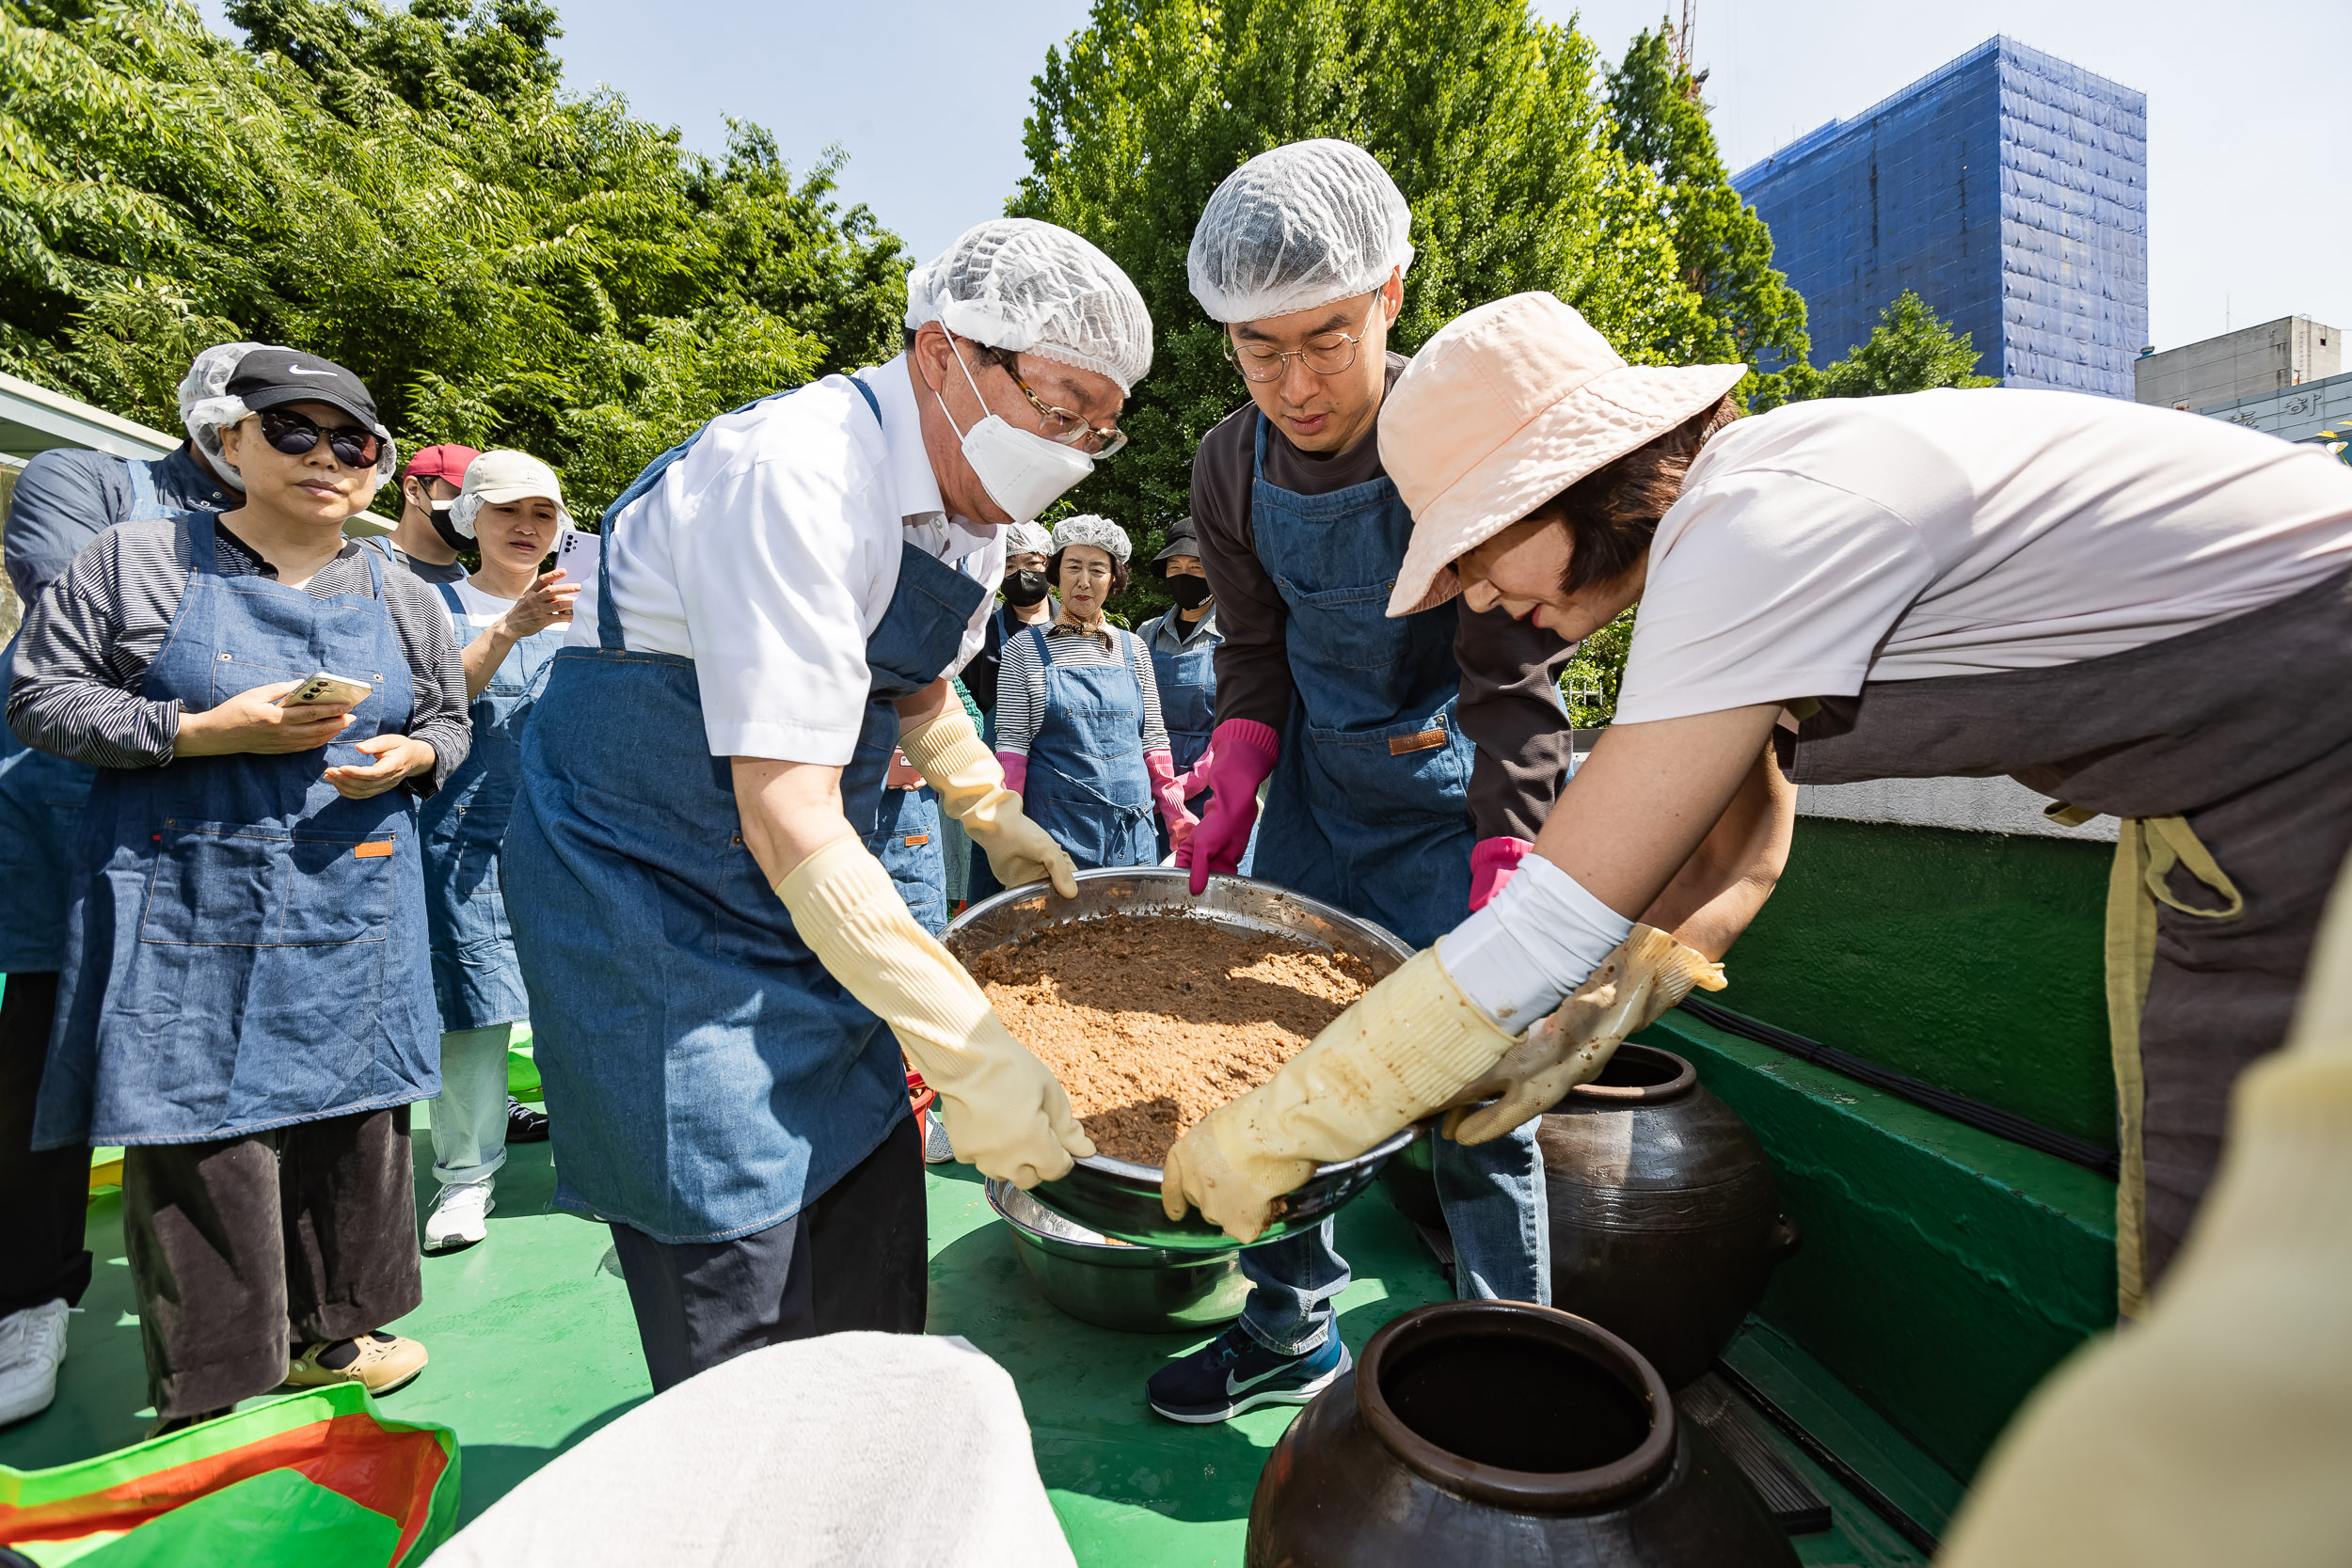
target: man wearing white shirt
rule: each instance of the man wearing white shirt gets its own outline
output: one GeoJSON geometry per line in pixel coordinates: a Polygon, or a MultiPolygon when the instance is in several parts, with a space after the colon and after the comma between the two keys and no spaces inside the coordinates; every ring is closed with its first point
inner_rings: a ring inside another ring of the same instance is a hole
{"type": "Polygon", "coordinates": [[[1125,442],[1115,420],[1150,360],[1150,317],[1115,264],[1077,236],[1039,221],[1002,219],[977,226],[909,278],[908,352],[855,377],[833,377],[722,416],[652,465],[607,511],[596,604],[583,599],[525,741],[525,781],[503,865],[557,1140],[558,1205],[611,1223],[656,1390],[756,1346],[831,1331],[922,1329],[926,1263],[922,1166],[899,1053],[937,1089],[957,1157],[1025,1188],[1093,1151],[1050,1072],[1009,1036],[975,983],[915,922],[867,848],[894,739],[1009,885],[1047,879],[1073,893],[1070,858],[1024,816],[946,679],[978,647],[1006,523],[1029,520],[1125,442]]]}

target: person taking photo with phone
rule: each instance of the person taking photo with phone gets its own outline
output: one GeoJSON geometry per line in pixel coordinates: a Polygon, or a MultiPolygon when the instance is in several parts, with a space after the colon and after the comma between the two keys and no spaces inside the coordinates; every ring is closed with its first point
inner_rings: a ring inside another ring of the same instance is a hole
{"type": "Polygon", "coordinates": [[[547,1117],[513,1104],[507,1093],[509,1054],[516,1025],[529,1020],[530,1005],[515,953],[501,876],[501,847],[521,781],[521,736],[552,659],[570,631],[572,606],[583,586],[544,564],[571,523],[556,473],[537,459],[517,451],[491,451],[473,457],[448,519],[453,532],[480,552],[480,567],[461,582],[435,584],[460,642],[474,739],[469,756],[420,811],[434,992],[439,1015],[442,1086],[430,1114],[438,1196],[423,1227],[426,1251],[461,1248],[485,1239],[495,1180],[518,1124],[527,1141],[547,1137],[547,1117]]]}
{"type": "Polygon", "coordinates": [[[117,525],[87,546],[27,617],[8,691],[8,721],[26,744],[96,768],[72,874],[58,1011],[34,1120],[35,1148],[124,1145],[124,1231],[158,1433],[191,1425],[278,1386],[356,1382],[381,1393],[417,1375],[425,1349],[380,1330],[421,1300],[406,1108],[439,1089],[416,809],[468,756],[465,673],[448,620],[423,585],[341,532],[392,470],[393,451],[366,387],[343,366],[285,349],[246,354],[215,406],[196,408],[246,492],[240,507],[117,525]],[[319,672],[356,685],[356,703],[282,705],[319,672]]]}

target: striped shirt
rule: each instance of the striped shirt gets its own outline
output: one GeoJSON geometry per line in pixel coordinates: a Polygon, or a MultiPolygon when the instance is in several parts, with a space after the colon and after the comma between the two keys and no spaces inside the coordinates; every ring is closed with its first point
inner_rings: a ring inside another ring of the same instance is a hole
{"type": "MultiPolygon", "coordinates": [[[[1063,621],[1047,627],[1055,664],[1070,668],[1120,665],[1132,658],[1142,688],[1142,749],[1147,753],[1169,749],[1151,657],[1135,634],[1107,625],[1092,636],[1063,621]]],[[[1002,649],[994,712],[995,750],[1026,756],[1046,713],[1046,674],[1027,626],[1007,639],[1002,649]]]]}
{"type": "MultiPolygon", "coordinates": [[[[7,721],[25,744],[87,765],[128,769],[161,766],[171,761],[183,704],[147,699],[138,689],[168,634],[191,575],[189,531],[181,516],[117,524],[85,546],[25,618],[8,692],[7,721]]],[[[414,687],[414,707],[404,733],[433,745],[437,759],[431,775],[411,778],[404,787],[430,796],[466,757],[472,742],[463,668],[451,622],[431,587],[378,556],[387,607],[414,687]]],[[[303,586],[313,599],[371,591],[366,547],[353,540],[303,586]]],[[[276,577],[276,569],[225,527],[219,527],[218,569],[223,577],[276,577]]]]}

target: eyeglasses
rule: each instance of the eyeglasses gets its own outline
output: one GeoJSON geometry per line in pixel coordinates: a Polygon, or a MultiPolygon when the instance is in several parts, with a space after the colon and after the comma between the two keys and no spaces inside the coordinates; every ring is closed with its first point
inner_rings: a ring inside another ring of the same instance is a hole
{"type": "Polygon", "coordinates": [[[1040,433],[1059,443],[1078,448],[1098,460],[1107,459],[1125,448],[1128,438],[1126,433],[1114,427],[1092,427],[1082,415],[1045,404],[1018,373],[1009,356],[999,356],[996,361],[1040,416],[1042,422],[1040,433]]]}
{"type": "Polygon", "coordinates": [[[264,411],[258,416],[263,439],[274,449],[288,455],[307,455],[324,436],[335,459],[343,466],[358,468],[372,467],[377,464],[381,449],[378,437],[371,431],[355,426],[323,427],[302,415],[279,411],[264,411]]]}
{"type": "MultiPolygon", "coordinates": [[[[1368,313],[1363,330],[1354,336],[1336,331],[1317,335],[1296,351],[1279,351],[1260,342],[1245,342],[1237,346],[1229,334],[1224,344],[1224,354],[1249,382],[1263,383],[1275,382],[1285,372],[1287,361],[1295,357],[1317,375],[1330,376],[1350,369],[1357,362],[1362,339],[1369,335],[1373,315],[1368,313]]],[[[1379,296],[1375,293],[1372,311],[1379,309],[1379,296]]]]}

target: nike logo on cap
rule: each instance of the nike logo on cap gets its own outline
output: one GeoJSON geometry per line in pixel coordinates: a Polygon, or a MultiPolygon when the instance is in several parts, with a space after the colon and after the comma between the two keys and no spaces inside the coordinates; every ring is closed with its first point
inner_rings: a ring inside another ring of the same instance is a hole
{"type": "Polygon", "coordinates": [[[307,370],[297,365],[289,365],[286,369],[288,373],[299,375],[310,375],[330,376],[335,372],[330,370],[307,370]]]}

